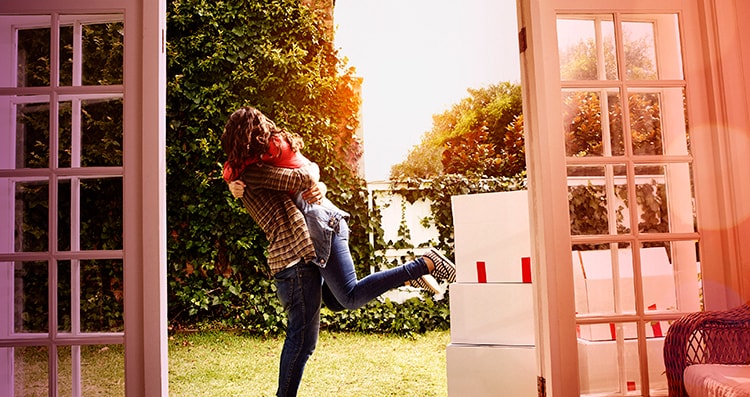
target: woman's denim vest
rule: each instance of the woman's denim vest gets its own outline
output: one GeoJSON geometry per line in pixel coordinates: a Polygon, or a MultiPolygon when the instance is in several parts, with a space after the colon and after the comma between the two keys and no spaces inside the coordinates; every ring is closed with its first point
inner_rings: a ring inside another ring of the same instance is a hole
{"type": "Polygon", "coordinates": [[[321,267],[325,267],[330,255],[333,234],[335,233],[344,239],[348,239],[349,230],[346,221],[350,216],[348,213],[336,207],[331,201],[324,197],[321,204],[310,204],[302,198],[302,192],[297,192],[294,197],[295,205],[300,209],[304,216],[316,253],[316,264],[321,267]]]}

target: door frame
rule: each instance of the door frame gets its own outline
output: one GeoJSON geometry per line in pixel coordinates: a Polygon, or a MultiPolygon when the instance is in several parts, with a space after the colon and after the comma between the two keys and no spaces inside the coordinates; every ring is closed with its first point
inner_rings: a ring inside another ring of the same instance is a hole
{"type": "MultiPolygon", "coordinates": [[[[688,109],[695,169],[696,204],[701,245],[705,309],[715,310],[735,306],[750,298],[750,259],[750,248],[742,248],[742,236],[750,233],[750,203],[750,189],[747,182],[747,160],[750,156],[750,139],[736,131],[748,131],[748,84],[736,84],[737,77],[748,76],[749,65],[742,65],[742,56],[728,57],[724,54],[741,53],[737,32],[742,17],[734,0],[723,2],[712,0],[667,0],[657,3],[641,0],[628,2],[628,9],[637,7],[639,13],[679,12],[684,25],[682,39],[685,67],[685,77],[688,81],[688,109]]],[[[563,135],[545,132],[560,130],[561,118],[559,64],[557,60],[556,19],[558,12],[604,13],[623,9],[621,0],[603,0],[593,5],[589,0],[517,0],[517,4],[527,160],[532,249],[534,267],[538,365],[539,379],[544,381],[549,395],[567,396],[579,395],[578,383],[568,380],[579,379],[575,325],[575,308],[566,179],[564,149],[563,135]]],[[[749,7],[745,7],[743,15],[747,16],[749,7]]]]}
{"type": "MultiPolygon", "coordinates": [[[[126,396],[168,396],[166,254],[166,158],[165,154],[166,108],[166,0],[11,0],[0,3],[0,15],[11,15],[118,13],[124,14],[123,140],[123,242],[125,381],[126,396]]],[[[0,254],[2,260],[14,261],[13,254],[0,254]]],[[[0,87],[0,95],[9,95],[12,90],[0,87]]]]}

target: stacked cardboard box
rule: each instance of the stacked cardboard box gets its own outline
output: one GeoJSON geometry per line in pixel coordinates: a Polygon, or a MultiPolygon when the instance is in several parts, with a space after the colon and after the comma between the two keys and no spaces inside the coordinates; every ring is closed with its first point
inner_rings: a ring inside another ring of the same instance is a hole
{"type": "Polygon", "coordinates": [[[447,348],[448,395],[458,397],[471,396],[475,397],[504,395],[511,396],[536,396],[536,362],[533,300],[532,295],[527,191],[515,191],[470,195],[454,196],[452,200],[457,281],[449,286],[451,319],[451,342],[447,348]]]}

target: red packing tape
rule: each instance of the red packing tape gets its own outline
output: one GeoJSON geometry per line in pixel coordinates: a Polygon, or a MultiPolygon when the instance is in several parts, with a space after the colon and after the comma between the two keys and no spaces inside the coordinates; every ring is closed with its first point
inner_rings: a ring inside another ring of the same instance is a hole
{"type": "Polygon", "coordinates": [[[525,283],[532,283],[531,268],[530,257],[523,257],[521,258],[522,270],[522,282],[525,283]]]}
{"type": "Polygon", "coordinates": [[[485,283],[487,282],[485,261],[478,261],[476,262],[477,272],[477,282],[480,283],[485,283]]]}

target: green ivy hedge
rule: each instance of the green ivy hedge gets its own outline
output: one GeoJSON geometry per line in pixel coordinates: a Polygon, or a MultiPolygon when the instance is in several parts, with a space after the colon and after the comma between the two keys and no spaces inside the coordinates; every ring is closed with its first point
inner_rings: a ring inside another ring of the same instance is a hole
{"type": "Polygon", "coordinates": [[[426,294],[421,298],[411,298],[401,303],[395,303],[389,300],[382,301],[378,300],[372,301],[362,308],[352,311],[346,310],[336,312],[323,308],[321,318],[321,328],[332,331],[347,332],[364,332],[387,333],[402,335],[408,335],[435,330],[448,330],[450,324],[449,295],[447,292],[442,300],[435,300],[426,294]]]}

